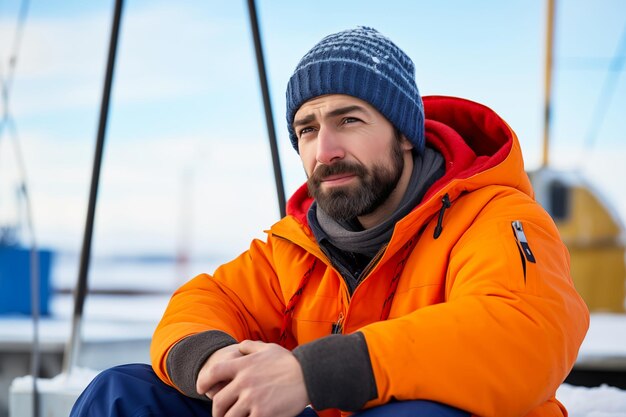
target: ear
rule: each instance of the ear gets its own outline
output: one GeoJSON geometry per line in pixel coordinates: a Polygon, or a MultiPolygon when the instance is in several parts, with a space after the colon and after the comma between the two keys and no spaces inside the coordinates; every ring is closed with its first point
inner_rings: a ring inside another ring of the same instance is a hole
{"type": "Polygon", "coordinates": [[[401,148],[405,151],[409,151],[413,149],[414,147],[412,143],[408,140],[404,134],[401,134],[400,139],[401,148]]]}

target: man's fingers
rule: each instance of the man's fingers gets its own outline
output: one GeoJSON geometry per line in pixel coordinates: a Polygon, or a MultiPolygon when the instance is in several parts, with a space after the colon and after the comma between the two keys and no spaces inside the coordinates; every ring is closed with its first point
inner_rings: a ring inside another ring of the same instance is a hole
{"type": "Polygon", "coordinates": [[[209,365],[202,368],[198,376],[196,387],[197,392],[202,395],[205,395],[213,387],[220,383],[224,383],[233,379],[237,372],[236,359],[209,365]]]}
{"type": "Polygon", "coordinates": [[[267,349],[270,344],[258,341],[244,340],[239,345],[239,352],[244,355],[251,354],[262,350],[267,349]]]}
{"type": "Polygon", "coordinates": [[[233,414],[228,412],[238,400],[239,390],[232,384],[224,384],[223,388],[214,395],[212,399],[212,417],[223,417],[228,414],[226,413],[233,414]]]}
{"type": "Polygon", "coordinates": [[[227,385],[227,381],[221,381],[223,382],[219,382],[210,388],[205,394],[208,398],[212,400],[217,393],[227,385]]]}

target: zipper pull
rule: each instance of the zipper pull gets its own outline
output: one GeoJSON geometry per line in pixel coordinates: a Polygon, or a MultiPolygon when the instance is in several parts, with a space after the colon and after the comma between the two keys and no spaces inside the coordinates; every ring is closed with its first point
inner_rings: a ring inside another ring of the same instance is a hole
{"type": "Polygon", "coordinates": [[[445,211],[447,209],[451,206],[451,202],[450,201],[449,196],[447,193],[441,198],[442,205],[441,209],[440,209],[436,226],[434,230],[434,234],[433,235],[434,239],[436,239],[441,235],[443,228],[443,224],[442,224],[445,211]]]}
{"type": "Polygon", "coordinates": [[[340,312],[339,316],[338,317],[337,322],[332,325],[332,330],[331,334],[341,334],[343,329],[343,323],[344,317],[343,312],[340,312]]]}
{"type": "Polygon", "coordinates": [[[528,243],[528,241],[525,235],[521,221],[517,220],[512,222],[512,225],[516,238],[520,245],[527,261],[533,263],[537,263],[528,243]]]}

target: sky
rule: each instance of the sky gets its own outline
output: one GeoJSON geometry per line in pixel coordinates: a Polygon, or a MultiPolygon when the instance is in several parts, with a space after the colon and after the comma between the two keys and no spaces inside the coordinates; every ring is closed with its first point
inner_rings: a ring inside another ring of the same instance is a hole
{"type": "MultiPolygon", "coordinates": [[[[196,257],[232,258],[241,252],[279,217],[263,109],[245,1],[219,0],[160,1],[127,0],[124,6],[100,184],[93,241],[94,255],[174,254],[181,249],[196,257]]],[[[284,115],[286,84],[299,59],[325,35],[359,25],[373,26],[405,50],[415,63],[417,84],[422,95],[454,95],[478,101],[494,109],[517,132],[529,171],[540,166],[543,126],[546,3],[540,0],[340,1],[257,0],[257,6],[287,196],[306,180],[298,157],[288,141],[284,115]]],[[[31,0],[10,95],[9,113],[16,126],[30,191],[36,236],[40,245],[78,254],[83,233],[114,1],[78,1],[51,2],[31,0]]],[[[595,187],[623,221],[626,217],[626,132],[626,70],[623,64],[626,48],[626,3],[622,0],[562,0],[557,2],[550,139],[550,167],[576,172],[595,187]]],[[[24,209],[14,189],[20,178],[13,138],[5,128],[0,139],[0,226],[24,221],[24,209]]],[[[20,2],[16,0],[0,0],[0,76],[6,77],[20,2]]]]}

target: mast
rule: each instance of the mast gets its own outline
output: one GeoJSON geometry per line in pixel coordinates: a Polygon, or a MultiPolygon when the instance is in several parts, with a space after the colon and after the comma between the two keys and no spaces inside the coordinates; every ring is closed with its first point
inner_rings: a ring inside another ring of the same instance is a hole
{"type": "Polygon", "coordinates": [[[247,0],[251,28],[255,50],[259,79],[261,86],[263,100],[265,112],[266,124],[272,159],[280,217],[285,217],[286,213],[286,200],[280,162],[277,143],[270,97],[266,71],[257,14],[254,0],[247,0]]]}
{"type": "Polygon", "coordinates": [[[547,167],[549,163],[549,140],[550,130],[551,108],[552,73],[554,32],[554,22],[555,0],[547,0],[546,45],[545,57],[544,90],[544,121],[542,165],[543,169],[547,167]]]}
{"type": "Polygon", "coordinates": [[[80,338],[85,298],[88,290],[87,285],[91,251],[91,247],[100,174],[108,116],[114,69],[123,4],[123,0],[116,0],[113,18],[106,71],[102,97],[95,153],[91,180],[87,214],[81,253],[78,278],[74,296],[74,307],[70,337],[65,350],[63,368],[63,373],[69,375],[76,364],[80,345],[80,338]]]}

